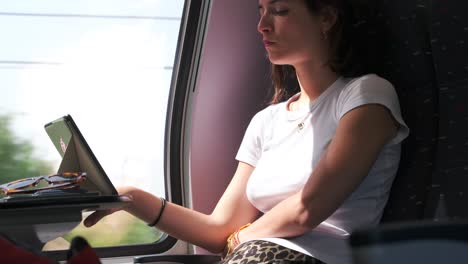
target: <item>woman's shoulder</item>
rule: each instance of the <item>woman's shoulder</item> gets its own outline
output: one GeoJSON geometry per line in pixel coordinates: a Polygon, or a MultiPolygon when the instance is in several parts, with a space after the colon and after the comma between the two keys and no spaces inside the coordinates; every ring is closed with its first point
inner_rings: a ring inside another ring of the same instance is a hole
{"type": "Polygon", "coordinates": [[[347,98],[358,96],[369,96],[373,97],[388,96],[394,97],[396,95],[396,91],[394,87],[391,82],[384,78],[383,78],[376,74],[367,74],[358,77],[350,78],[344,78],[345,84],[343,88],[340,92],[339,97],[346,99],[347,98]]]}
{"type": "Polygon", "coordinates": [[[278,103],[276,104],[272,104],[267,106],[261,110],[256,113],[251,119],[249,125],[249,130],[258,131],[254,133],[262,134],[271,124],[273,120],[277,117],[277,113],[281,111],[281,107],[282,103],[278,103]]]}
{"type": "Polygon", "coordinates": [[[255,114],[254,119],[261,119],[263,120],[272,118],[286,109],[286,102],[279,102],[281,103],[277,103],[271,104],[267,106],[255,114]]]}
{"type": "Polygon", "coordinates": [[[376,74],[372,73],[368,74],[352,78],[348,78],[347,81],[346,88],[351,89],[356,88],[354,87],[365,88],[382,87],[389,88],[393,89],[394,88],[391,82],[384,78],[376,74]]]}

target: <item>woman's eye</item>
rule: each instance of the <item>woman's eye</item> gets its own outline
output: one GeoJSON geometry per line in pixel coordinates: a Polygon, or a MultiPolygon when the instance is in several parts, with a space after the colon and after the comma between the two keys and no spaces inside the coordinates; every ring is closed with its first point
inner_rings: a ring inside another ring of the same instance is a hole
{"type": "Polygon", "coordinates": [[[276,9],[275,11],[274,9],[272,13],[275,15],[281,15],[279,16],[284,15],[285,15],[290,11],[287,9],[276,9]]]}

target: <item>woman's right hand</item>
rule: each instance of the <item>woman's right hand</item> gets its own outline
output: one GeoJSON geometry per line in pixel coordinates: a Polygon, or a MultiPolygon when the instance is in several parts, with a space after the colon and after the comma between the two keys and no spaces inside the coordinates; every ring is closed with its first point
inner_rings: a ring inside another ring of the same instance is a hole
{"type": "Polygon", "coordinates": [[[113,213],[118,211],[123,210],[132,205],[134,201],[131,192],[135,190],[135,188],[131,187],[120,187],[116,189],[121,196],[121,200],[125,202],[129,202],[129,204],[128,204],[123,207],[119,207],[96,211],[89,215],[84,221],[84,226],[89,227],[93,226],[103,218],[113,213]]]}

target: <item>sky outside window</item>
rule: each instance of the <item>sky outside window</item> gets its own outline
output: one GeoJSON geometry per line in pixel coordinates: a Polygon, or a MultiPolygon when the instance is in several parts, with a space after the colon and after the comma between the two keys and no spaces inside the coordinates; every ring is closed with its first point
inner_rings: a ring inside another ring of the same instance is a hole
{"type": "Polygon", "coordinates": [[[0,33],[2,37],[0,44],[0,116],[10,117],[10,130],[17,140],[30,142],[33,148],[33,157],[49,164],[54,173],[58,168],[60,157],[43,128],[46,123],[67,114],[72,115],[90,146],[114,185],[133,185],[158,195],[164,196],[163,156],[166,109],[180,22],[184,0],[79,0],[72,1],[54,0],[16,0],[0,2],[0,33]]]}

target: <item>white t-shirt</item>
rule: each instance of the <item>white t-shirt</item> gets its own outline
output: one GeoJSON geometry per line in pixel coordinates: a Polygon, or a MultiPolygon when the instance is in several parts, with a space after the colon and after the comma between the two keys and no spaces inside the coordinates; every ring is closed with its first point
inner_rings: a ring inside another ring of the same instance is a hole
{"type": "MultiPolygon", "coordinates": [[[[401,126],[396,136],[383,148],[369,173],[358,187],[333,214],[313,230],[298,237],[290,238],[261,238],[315,257],[329,264],[338,263],[351,263],[351,254],[347,239],[353,229],[364,226],[372,226],[378,224],[389,195],[390,188],[398,167],[402,140],[407,137],[409,130],[402,118],[397,95],[392,85],[384,79],[374,74],[370,74],[357,78],[339,78],[306,108],[298,111],[288,111],[287,106],[289,101],[297,99],[298,93],[286,102],[271,105],[255,115],[249,125],[237,155],[236,159],[254,166],[255,168],[248,182],[246,191],[249,200],[259,210],[265,213],[286,198],[298,192],[305,184],[334,135],[341,117],[356,107],[367,104],[380,104],[389,109],[395,119],[401,126]]],[[[359,155],[358,148],[355,155],[359,155]]]]}

